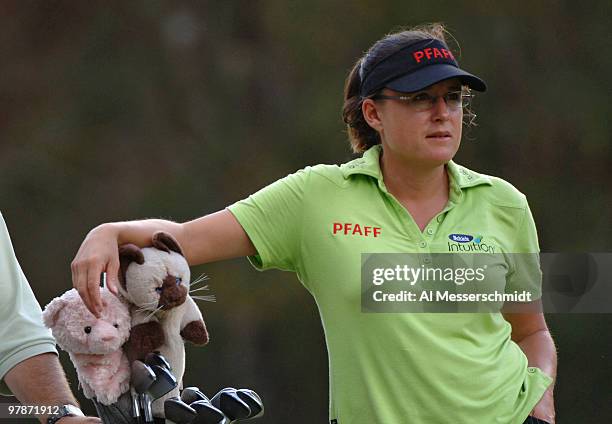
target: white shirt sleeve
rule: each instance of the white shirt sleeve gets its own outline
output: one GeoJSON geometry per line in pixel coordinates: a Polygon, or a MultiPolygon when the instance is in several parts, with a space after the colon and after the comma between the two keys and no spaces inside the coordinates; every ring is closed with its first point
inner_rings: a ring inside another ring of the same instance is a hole
{"type": "Polygon", "coordinates": [[[7,372],[19,363],[31,357],[44,353],[53,352],[57,354],[55,342],[50,330],[45,327],[42,320],[42,311],[16,258],[5,221],[0,212],[0,394],[10,395],[11,393],[3,379],[7,372]]]}

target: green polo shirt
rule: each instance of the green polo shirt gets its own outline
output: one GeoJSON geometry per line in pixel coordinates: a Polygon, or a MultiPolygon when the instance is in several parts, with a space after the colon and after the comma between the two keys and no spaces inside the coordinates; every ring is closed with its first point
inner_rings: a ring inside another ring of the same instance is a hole
{"type": "Polygon", "coordinates": [[[361,306],[361,253],[449,253],[449,234],[479,234],[487,245],[508,253],[539,252],[537,233],[525,196],[502,179],[476,173],[452,162],[447,165],[450,183],[449,201],[446,207],[421,232],[408,212],[386,189],[379,164],[381,146],[374,146],[360,158],[342,165],[319,165],[305,168],[278,181],[228,208],[247,232],[258,254],[248,259],[260,270],[275,268],[294,272],[317,303],[325,333],[329,357],[330,419],[342,424],[449,423],[522,423],[553,380],[536,368],[528,367],[526,355],[511,339],[511,326],[500,313],[363,313],[361,306]]]}

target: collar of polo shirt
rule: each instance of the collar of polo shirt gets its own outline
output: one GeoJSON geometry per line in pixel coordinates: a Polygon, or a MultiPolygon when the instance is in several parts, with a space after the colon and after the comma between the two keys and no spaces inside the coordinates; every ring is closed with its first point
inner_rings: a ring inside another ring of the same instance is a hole
{"type": "MultiPolygon", "coordinates": [[[[341,165],[342,172],[346,179],[356,174],[367,175],[377,179],[380,187],[384,188],[383,178],[380,166],[380,157],[382,150],[382,145],[378,144],[370,148],[364,153],[362,157],[341,165]]],[[[461,191],[466,188],[473,187],[480,185],[492,185],[491,177],[476,172],[457,164],[452,160],[447,163],[447,167],[450,178],[451,191],[450,193],[451,201],[458,200],[461,196],[461,191]]]]}

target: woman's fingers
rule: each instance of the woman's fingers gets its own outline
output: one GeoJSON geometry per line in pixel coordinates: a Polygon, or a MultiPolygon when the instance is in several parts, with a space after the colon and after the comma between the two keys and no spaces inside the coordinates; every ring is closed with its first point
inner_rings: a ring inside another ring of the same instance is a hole
{"type": "Polygon", "coordinates": [[[98,260],[94,260],[87,269],[87,288],[90,304],[88,307],[93,312],[95,316],[99,318],[103,307],[100,292],[100,282],[101,274],[106,266],[106,264],[98,260]]]}
{"type": "Polygon", "coordinates": [[[113,294],[118,295],[118,281],[119,261],[115,259],[110,261],[107,266],[106,270],[107,276],[107,287],[113,294]]]}
{"type": "Polygon", "coordinates": [[[95,316],[99,318],[104,305],[102,301],[100,292],[101,276],[106,270],[107,274],[107,287],[116,294],[116,276],[119,263],[117,244],[117,236],[114,232],[105,230],[111,228],[109,225],[104,224],[93,229],[87,236],[81,245],[71,265],[73,286],[78,292],[86,306],[95,316]]]}
{"type": "Polygon", "coordinates": [[[90,311],[91,312],[98,317],[99,317],[94,305],[90,296],[88,287],[87,282],[87,277],[88,273],[86,264],[83,263],[75,258],[71,265],[73,286],[77,291],[85,304],[90,311]]]}

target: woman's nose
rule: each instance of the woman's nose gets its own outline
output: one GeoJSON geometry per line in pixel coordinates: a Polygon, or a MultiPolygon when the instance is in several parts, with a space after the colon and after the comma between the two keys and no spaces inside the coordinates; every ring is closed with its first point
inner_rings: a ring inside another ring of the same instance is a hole
{"type": "Polygon", "coordinates": [[[437,96],[433,101],[432,112],[432,116],[434,120],[443,119],[448,119],[449,115],[449,109],[447,104],[443,96],[437,96]]]}

